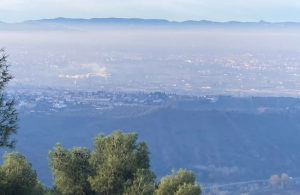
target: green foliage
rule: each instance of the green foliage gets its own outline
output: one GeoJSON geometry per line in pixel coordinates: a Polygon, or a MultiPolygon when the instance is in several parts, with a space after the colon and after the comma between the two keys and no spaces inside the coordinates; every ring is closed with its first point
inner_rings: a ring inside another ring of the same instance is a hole
{"type": "Polygon", "coordinates": [[[44,195],[62,195],[62,193],[58,190],[56,186],[55,186],[52,188],[46,187],[44,190],[44,195]]]}
{"type": "Polygon", "coordinates": [[[136,143],[138,138],[137,133],[133,133],[125,134],[118,130],[107,136],[102,133],[94,138],[94,150],[91,154],[87,148],[76,147],[71,150],[61,148],[59,143],[48,153],[49,159],[49,166],[53,176],[53,182],[56,189],[46,189],[44,194],[51,195],[79,195],[98,194],[121,195],[183,195],[187,194],[192,195],[199,195],[201,192],[201,185],[195,185],[195,175],[192,171],[188,171],[180,169],[177,173],[173,170],[171,175],[164,176],[159,183],[158,187],[155,191],[156,184],[154,180],[156,177],[154,173],[149,170],[149,152],[145,142],[136,143]]]}
{"type": "Polygon", "coordinates": [[[32,169],[32,165],[26,161],[26,158],[17,152],[5,153],[3,157],[3,164],[0,168],[0,194],[9,195],[98,195],[102,194],[117,195],[197,195],[201,194],[201,185],[195,185],[195,175],[193,172],[180,169],[177,173],[173,170],[171,175],[167,175],[161,179],[158,185],[154,181],[156,177],[154,173],[149,170],[149,152],[145,142],[137,143],[137,133],[124,134],[120,131],[114,131],[112,134],[105,137],[104,134],[100,134],[94,138],[94,150],[91,154],[89,149],[80,147],[75,147],[71,150],[62,148],[58,142],[52,150],[48,152],[48,164],[53,176],[54,188],[44,188],[43,184],[37,181],[37,173],[32,169]]]}
{"type": "Polygon", "coordinates": [[[58,190],[56,186],[55,186],[52,188],[46,187],[44,190],[43,194],[46,195],[62,195],[62,193],[58,190]]]}
{"type": "Polygon", "coordinates": [[[178,190],[176,191],[175,195],[197,195],[201,194],[201,186],[197,185],[188,184],[184,183],[184,184],[179,186],[178,190]]]}
{"type": "Polygon", "coordinates": [[[138,169],[136,173],[135,172],[133,181],[127,181],[124,193],[122,194],[127,195],[153,195],[153,194],[155,190],[155,184],[154,180],[156,177],[154,173],[147,169],[138,169]]]}
{"type": "Polygon", "coordinates": [[[174,195],[185,194],[184,190],[188,190],[192,192],[198,192],[200,193],[195,193],[195,195],[199,195],[201,192],[201,186],[196,186],[195,183],[195,175],[192,171],[188,171],[181,169],[180,168],[176,174],[174,169],[173,171],[172,169],[172,174],[164,177],[160,180],[158,187],[155,192],[155,195],[174,195]]]}
{"type": "Polygon", "coordinates": [[[17,152],[8,153],[6,151],[3,157],[3,164],[0,168],[0,194],[15,195],[13,194],[20,195],[36,195],[41,192],[43,188],[42,184],[37,181],[37,175],[35,171],[31,169],[32,165],[28,163],[25,157],[17,152]]]}
{"type": "Polygon", "coordinates": [[[44,193],[44,185],[40,182],[38,182],[32,189],[31,193],[29,194],[32,195],[43,195],[44,193]]]}
{"type": "Polygon", "coordinates": [[[89,166],[88,160],[90,157],[90,152],[88,148],[75,147],[71,150],[61,148],[59,142],[53,149],[53,151],[48,151],[48,164],[52,173],[53,177],[53,182],[57,189],[64,195],[81,195],[92,194],[92,193],[88,179],[91,173],[91,166],[89,166]]]}
{"type": "Polygon", "coordinates": [[[8,69],[10,65],[8,64],[7,59],[7,55],[5,54],[3,49],[0,49],[0,148],[8,147],[9,148],[14,148],[16,143],[16,139],[10,140],[10,136],[17,133],[17,121],[18,121],[16,109],[14,107],[15,103],[14,100],[7,100],[4,95],[3,92],[4,89],[10,80],[13,78],[8,69]]]}
{"type": "Polygon", "coordinates": [[[101,194],[109,194],[111,195],[120,194],[124,193],[125,183],[129,183],[135,179],[135,173],[138,173],[138,169],[149,169],[149,152],[147,146],[145,142],[136,143],[138,138],[137,133],[133,133],[125,134],[118,130],[113,132],[112,134],[105,137],[103,133],[100,134],[94,138],[94,149],[90,162],[93,167],[95,171],[95,174],[90,176],[89,179],[92,189],[101,194]]]}

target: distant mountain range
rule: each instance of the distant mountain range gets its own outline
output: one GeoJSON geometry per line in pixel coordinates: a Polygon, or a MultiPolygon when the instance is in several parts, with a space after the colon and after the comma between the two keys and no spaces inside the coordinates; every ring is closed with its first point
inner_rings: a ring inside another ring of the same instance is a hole
{"type": "Polygon", "coordinates": [[[18,23],[10,23],[0,22],[0,30],[67,30],[98,30],[110,28],[140,29],[185,29],[218,28],[255,28],[270,29],[300,28],[300,23],[288,22],[284,22],[272,23],[263,21],[257,22],[240,22],[236,21],[224,22],[217,22],[202,20],[198,21],[194,21],[190,20],[181,22],[164,20],[162,19],[151,19],[129,18],[106,18],[78,19],[65,18],[59,17],[61,18],[50,19],[34,20],[30,20],[18,23]]]}

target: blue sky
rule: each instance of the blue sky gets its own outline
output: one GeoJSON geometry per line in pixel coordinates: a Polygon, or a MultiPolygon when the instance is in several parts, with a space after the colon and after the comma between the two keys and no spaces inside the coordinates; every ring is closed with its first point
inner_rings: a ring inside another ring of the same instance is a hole
{"type": "Polygon", "coordinates": [[[271,22],[283,22],[287,21],[296,22],[300,22],[300,0],[0,0],[0,21],[9,22],[20,22],[26,20],[30,20],[48,18],[64,17],[73,18],[97,18],[112,17],[137,18],[166,19],[172,21],[197,20],[226,21],[258,21],[263,20],[271,22]]]}

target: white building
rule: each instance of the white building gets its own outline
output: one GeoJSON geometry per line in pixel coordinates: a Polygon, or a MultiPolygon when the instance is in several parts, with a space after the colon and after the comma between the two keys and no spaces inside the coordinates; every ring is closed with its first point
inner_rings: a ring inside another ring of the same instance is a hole
{"type": "Polygon", "coordinates": [[[59,109],[67,107],[67,105],[63,103],[65,102],[63,101],[59,101],[58,103],[54,103],[53,106],[54,108],[58,108],[59,109]]]}

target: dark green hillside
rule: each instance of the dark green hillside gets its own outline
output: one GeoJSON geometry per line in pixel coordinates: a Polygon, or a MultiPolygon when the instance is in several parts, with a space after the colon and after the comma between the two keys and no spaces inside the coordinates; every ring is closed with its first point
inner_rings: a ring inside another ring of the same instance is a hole
{"type": "Polygon", "coordinates": [[[37,170],[39,180],[51,186],[51,176],[47,164],[47,152],[52,149],[56,142],[60,142],[62,147],[69,148],[80,146],[92,148],[92,138],[100,132],[109,134],[116,129],[120,129],[124,132],[138,132],[140,140],[145,140],[151,153],[151,169],[160,177],[169,173],[169,169],[182,167],[192,170],[197,174],[197,178],[201,183],[216,182],[243,181],[268,178],[273,174],[284,172],[291,176],[299,176],[300,156],[300,112],[286,113],[270,113],[250,114],[246,113],[211,110],[205,111],[186,111],[177,109],[163,108],[139,117],[116,118],[100,116],[95,117],[49,116],[42,117],[32,116],[21,116],[20,121],[20,132],[18,136],[19,141],[16,150],[25,155],[28,161],[33,163],[33,168],[37,170]]]}

